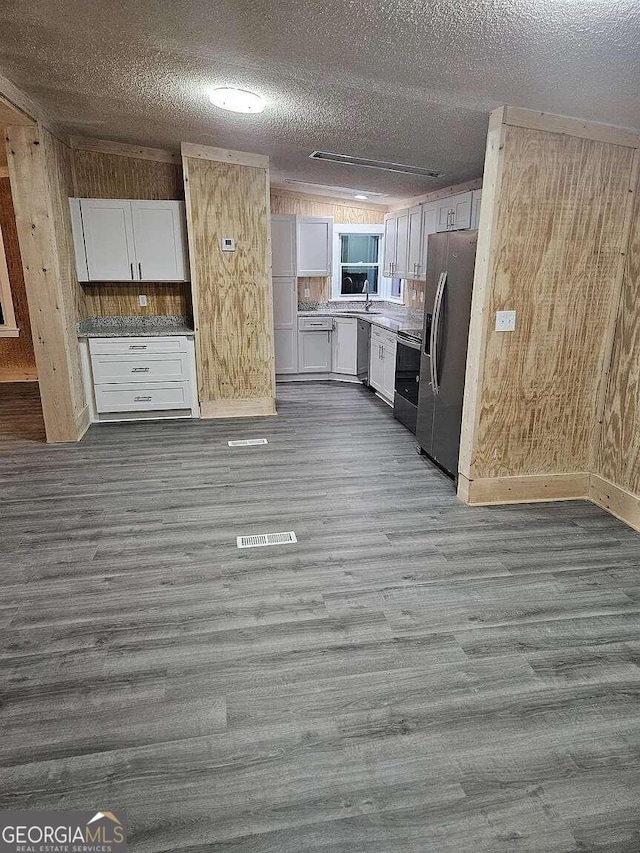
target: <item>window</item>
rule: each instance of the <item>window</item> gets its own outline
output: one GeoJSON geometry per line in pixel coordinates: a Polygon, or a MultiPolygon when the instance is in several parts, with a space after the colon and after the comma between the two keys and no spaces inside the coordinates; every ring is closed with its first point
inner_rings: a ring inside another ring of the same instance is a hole
{"type": "Polygon", "coordinates": [[[1,228],[0,230],[0,337],[17,337],[19,334],[16,324],[11,292],[3,238],[1,228]]]}
{"type": "Polygon", "coordinates": [[[340,296],[350,296],[368,293],[372,295],[377,295],[379,291],[379,246],[381,239],[379,235],[363,234],[344,234],[340,234],[340,296]]]}
{"type": "Polygon", "coordinates": [[[333,284],[332,295],[333,299],[354,301],[366,299],[366,292],[373,299],[381,299],[402,302],[402,282],[398,279],[391,279],[384,277],[382,268],[383,250],[383,225],[358,225],[336,224],[334,230],[333,284]]]}

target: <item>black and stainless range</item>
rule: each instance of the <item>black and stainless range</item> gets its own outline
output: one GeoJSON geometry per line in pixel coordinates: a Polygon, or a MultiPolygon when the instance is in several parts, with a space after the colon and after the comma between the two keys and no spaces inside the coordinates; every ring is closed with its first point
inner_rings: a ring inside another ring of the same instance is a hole
{"type": "Polygon", "coordinates": [[[394,417],[406,426],[415,435],[416,429],[422,338],[423,329],[400,330],[397,334],[397,346],[395,376],[394,417]]]}

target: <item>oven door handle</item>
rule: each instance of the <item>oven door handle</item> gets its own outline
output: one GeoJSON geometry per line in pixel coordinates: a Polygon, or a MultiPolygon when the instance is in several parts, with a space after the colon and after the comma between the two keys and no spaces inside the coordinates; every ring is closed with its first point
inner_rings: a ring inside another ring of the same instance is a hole
{"type": "Polygon", "coordinates": [[[420,351],[421,349],[421,343],[410,341],[398,335],[398,345],[408,347],[420,351]]]}
{"type": "Polygon", "coordinates": [[[440,275],[435,298],[430,341],[430,353],[431,381],[434,394],[439,394],[437,351],[440,321],[443,296],[447,278],[447,272],[443,271],[440,275]]]}

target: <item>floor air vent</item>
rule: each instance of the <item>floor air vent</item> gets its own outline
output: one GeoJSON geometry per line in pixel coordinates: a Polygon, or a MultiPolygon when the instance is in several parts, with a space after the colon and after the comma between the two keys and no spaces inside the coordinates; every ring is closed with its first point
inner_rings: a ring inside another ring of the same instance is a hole
{"type": "Polygon", "coordinates": [[[273,545],[296,543],[297,539],[294,531],[286,532],[262,534],[257,534],[237,537],[237,548],[249,548],[273,545]]]}
{"type": "Polygon", "coordinates": [[[254,439],[238,440],[228,441],[228,446],[231,447],[249,446],[264,445],[268,444],[268,440],[264,438],[260,438],[258,439],[254,439]]]}

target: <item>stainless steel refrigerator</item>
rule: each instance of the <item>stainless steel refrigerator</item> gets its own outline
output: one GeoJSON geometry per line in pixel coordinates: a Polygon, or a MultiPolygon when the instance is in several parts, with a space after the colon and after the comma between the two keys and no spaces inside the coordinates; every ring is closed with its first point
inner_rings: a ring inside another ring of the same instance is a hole
{"type": "Polygon", "coordinates": [[[452,477],[457,478],[465,374],[473,279],[477,240],[477,231],[455,231],[431,234],[428,239],[424,324],[421,358],[416,437],[422,450],[452,477]]]}

